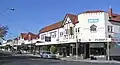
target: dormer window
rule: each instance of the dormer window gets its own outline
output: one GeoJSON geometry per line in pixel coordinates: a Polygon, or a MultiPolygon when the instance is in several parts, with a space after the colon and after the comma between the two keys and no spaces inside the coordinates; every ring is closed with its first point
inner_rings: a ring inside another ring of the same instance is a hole
{"type": "Polygon", "coordinates": [[[90,26],[90,31],[97,31],[97,26],[93,24],[93,25],[90,26]]]}

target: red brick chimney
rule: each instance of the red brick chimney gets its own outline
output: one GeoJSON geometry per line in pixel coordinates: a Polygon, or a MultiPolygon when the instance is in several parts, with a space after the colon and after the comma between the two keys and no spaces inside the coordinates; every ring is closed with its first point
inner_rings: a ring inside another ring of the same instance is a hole
{"type": "Polygon", "coordinates": [[[110,18],[112,18],[112,8],[113,7],[109,6],[109,10],[108,13],[110,18]]]}

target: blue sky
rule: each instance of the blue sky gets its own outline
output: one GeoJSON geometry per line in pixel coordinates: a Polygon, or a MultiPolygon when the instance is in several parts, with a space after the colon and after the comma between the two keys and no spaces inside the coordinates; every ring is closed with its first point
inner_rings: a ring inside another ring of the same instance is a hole
{"type": "Polygon", "coordinates": [[[120,4],[119,3],[120,1],[118,0],[0,0],[0,13],[3,15],[0,15],[0,25],[7,25],[9,27],[9,31],[6,37],[6,39],[14,38],[20,35],[21,32],[32,32],[37,34],[41,28],[42,28],[50,24],[57,22],[61,20],[63,20],[64,17],[66,13],[79,14],[81,12],[88,10],[100,10],[98,9],[102,10],[107,11],[109,7],[109,5],[111,5],[113,9],[114,12],[119,13],[120,13],[120,9],[119,8],[120,4]],[[15,11],[11,11],[8,9],[13,8],[15,9],[15,11]]]}

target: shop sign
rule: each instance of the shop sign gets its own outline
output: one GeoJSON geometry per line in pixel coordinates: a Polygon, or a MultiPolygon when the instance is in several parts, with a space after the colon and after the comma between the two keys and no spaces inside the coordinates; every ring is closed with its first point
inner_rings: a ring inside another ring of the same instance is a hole
{"type": "Polygon", "coordinates": [[[94,23],[99,22],[99,19],[88,19],[88,23],[94,23]]]}
{"type": "Polygon", "coordinates": [[[106,39],[95,39],[95,41],[106,41],[106,39]]]}

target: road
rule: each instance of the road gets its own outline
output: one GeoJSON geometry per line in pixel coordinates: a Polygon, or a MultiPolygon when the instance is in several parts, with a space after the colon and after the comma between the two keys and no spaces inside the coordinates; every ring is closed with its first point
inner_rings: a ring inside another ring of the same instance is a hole
{"type": "Polygon", "coordinates": [[[75,61],[77,62],[73,61],[64,61],[60,60],[48,59],[42,59],[38,57],[28,56],[12,56],[8,54],[9,55],[0,54],[0,65],[120,65],[120,64],[112,63],[93,63],[83,62],[75,61]]]}

